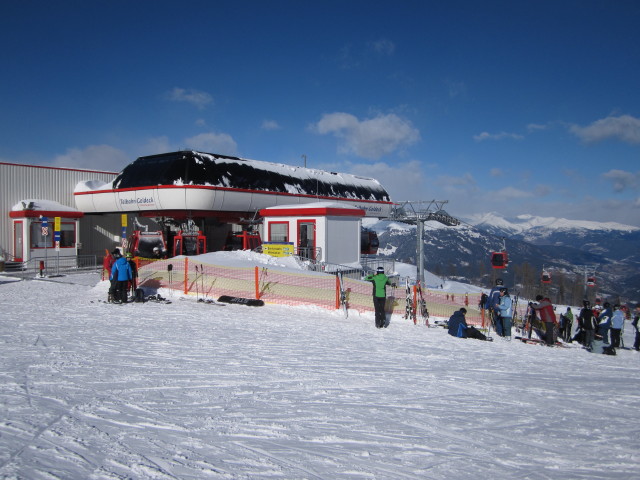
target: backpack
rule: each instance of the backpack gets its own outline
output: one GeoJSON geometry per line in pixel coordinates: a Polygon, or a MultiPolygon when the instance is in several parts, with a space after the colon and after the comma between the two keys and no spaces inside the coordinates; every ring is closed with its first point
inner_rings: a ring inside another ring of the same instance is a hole
{"type": "Polygon", "coordinates": [[[145,301],[144,298],[144,292],[141,288],[137,288],[134,293],[134,302],[139,303],[141,303],[145,301]]]}

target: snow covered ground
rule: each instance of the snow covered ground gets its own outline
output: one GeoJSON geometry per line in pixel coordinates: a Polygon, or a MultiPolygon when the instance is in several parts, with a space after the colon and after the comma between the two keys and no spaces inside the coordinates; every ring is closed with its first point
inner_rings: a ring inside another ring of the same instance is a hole
{"type": "MultiPolygon", "coordinates": [[[[640,353],[620,349],[617,356],[593,355],[580,348],[551,348],[498,339],[491,343],[449,337],[444,329],[420,327],[394,316],[388,329],[376,330],[372,314],[343,318],[341,313],[308,307],[207,305],[161,291],[174,302],[113,305],[98,302],[106,298],[106,284],[92,273],[45,280],[14,281],[0,275],[0,479],[602,479],[638,479],[640,463],[640,353]]],[[[625,345],[633,343],[631,328],[626,325],[625,345]]]]}

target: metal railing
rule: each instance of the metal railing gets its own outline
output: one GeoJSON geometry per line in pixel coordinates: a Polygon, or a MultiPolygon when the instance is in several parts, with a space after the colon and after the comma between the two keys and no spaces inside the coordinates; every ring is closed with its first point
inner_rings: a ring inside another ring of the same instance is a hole
{"type": "Polygon", "coordinates": [[[90,272],[98,270],[97,256],[93,255],[77,255],[79,256],[63,257],[54,256],[48,257],[37,257],[20,263],[18,268],[8,273],[25,277],[32,276],[46,276],[90,272]]]}

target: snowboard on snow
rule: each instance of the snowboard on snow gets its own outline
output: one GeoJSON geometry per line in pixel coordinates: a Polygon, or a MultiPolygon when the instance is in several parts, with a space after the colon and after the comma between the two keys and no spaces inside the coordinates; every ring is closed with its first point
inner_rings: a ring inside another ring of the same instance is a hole
{"type": "Polygon", "coordinates": [[[250,306],[264,306],[264,301],[257,299],[251,299],[245,298],[226,295],[223,295],[218,298],[218,302],[243,305],[250,306]]]}

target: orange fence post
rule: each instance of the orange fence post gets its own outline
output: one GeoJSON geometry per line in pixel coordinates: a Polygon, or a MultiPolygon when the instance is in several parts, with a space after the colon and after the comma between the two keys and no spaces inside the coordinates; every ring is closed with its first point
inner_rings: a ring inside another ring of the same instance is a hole
{"type": "Polygon", "coordinates": [[[340,307],[341,294],[340,289],[340,282],[339,277],[340,276],[336,275],[335,282],[336,288],[335,286],[335,290],[336,296],[335,294],[336,300],[336,309],[339,309],[340,307]]]}
{"type": "Polygon", "coordinates": [[[188,259],[189,261],[188,257],[185,257],[184,277],[184,294],[187,295],[188,293],[188,259]]]}
{"type": "Polygon", "coordinates": [[[255,266],[254,270],[255,284],[255,297],[256,299],[260,299],[259,280],[259,273],[258,266],[255,266]]]}

